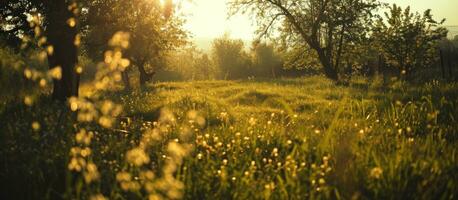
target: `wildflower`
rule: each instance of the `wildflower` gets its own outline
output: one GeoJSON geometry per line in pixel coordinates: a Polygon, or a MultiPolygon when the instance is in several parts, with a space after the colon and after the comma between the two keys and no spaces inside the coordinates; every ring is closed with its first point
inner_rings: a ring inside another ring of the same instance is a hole
{"type": "Polygon", "coordinates": [[[223,143],[222,142],[218,142],[216,146],[219,147],[223,146],[223,143]]]}
{"type": "Polygon", "coordinates": [[[50,45],[46,48],[46,52],[49,54],[47,55],[53,55],[54,51],[54,47],[51,45],[50,45]]]}
{"type": "Polygon", "coordinates": [[[97,168],[97,166],[93,163],[91,162],[87,164],[86,168],[87,170],[85,174],[84,173],[84,178],[86,183],[90,183],[98,179],[99,179],[100,176],[98,171],[97,168]]]}
{"type": "Polygon", "coordinates": [[[40,124],[41,123],[36,122],[35,120],[32,124],[32,129],[35,131],[39,131],[41,127],[40,124]]]}
{"type": "Polygon", "coordinates": [[[72,147],[70,151],[72,156],[76,156],[80,154],[81,149],[78,147],[72,147]]]}
{"type": "Polygon", "coordinates": [[[181,145],[175,142],[170,142],[168,145],[167,149],[168,151],[173,157],[178,158],[183,158],[187,153],[188,152],[186,148],[185,148],[181,145]]]}
{"type": "Polygon", "coordinates": [[[144,164],[148,163],[150,160],[148,156],[144,151],[144,150],[140,148],[136,148],[127,152],[126,157],[126,159],[128,162],[137,166],[141,166],[144,164]]]}
{"type": "Polygon", "coordinates": [[[329,158],[328,156],[324,156],[323,159],[324,162],[328,162],[329,158]]]}
{"type": "Polygon", "coordinates": [[[101,194],[95,194],[97,195],[93,195],[88,199],[93,200],[107,200],[107,198],[106,198],[101,194]]]}
{"type": "Polygon", "coordinates": [[[159,200],[163,199],[160,195],[156,194],[150,194],[148,198],[148,200],[159,200]]]}
{"type": "Polygon", "coordinates": [[[256,124],[256,119],[252,117],[249,119],[249,123],[252,127],[253,126],[256,124]]]}
{"type": "Polygon", "coordinates": [[[100,125],[106,128],[111,128],[112,126],[113,121],[111,117],[105,116],[103,116],[99,118],[99,121],[98,121],[100,125]]]}
{"type": "Polygon", "coordinates": [[[101,107],[101,111],[104,115],[108,115],[114,107],[114,103],[110,101],[104,101],[101,107]]]}
{"type": "Polygon", "coordinates": [[[33,101],[32,97],[28,96],[27,95],[24,99],[24,103],[28,106],[32,106],[33,102],[33,101]]]}
{"type": "Polygon", "coordinates": [[[370,177],[377,179],[379,179],[381,176],[383,172],[383,170],[379,167],[374,167],[370,172],[370,177]]]}
{"type": "Polygon", "coordinates": [[[41,79],[39,82],[40,87],[45,87],[47,85],[47,81],[45,79],[41,79]]]}
{"type": "Polygon", "coordinates": [[[78,33],[75,37],[74,41],[74,45],[77,47],[79,47],[81,43],[81,35],[79,34],[78,33]]]}
{"type": "Polygon", "coordinates": [[[411,133],[412,130],[411,127],[407,127],[406,129],[407,133],[411,133]]]}
{"type": "Polygon", "coordinates": [[[41,51],[38,55],[38,59],[40,62],[44,62],[46,60],[47,56],[48,56],[46,51],[41,51]]]}
{"type": "Polygon", "coordinates": [[[86,157],[90,155],[91,153],[91,149],[87,148],[85,148],[80,151],[80,155],[83,157],[86,157]]]}
{"type": "Polygon", "coordinates": [[[198,112],[194,110],[192,110],[188,112],[187,115],[188,119],[196,119],[198,115],[198,112]]]}
{"type": "Polygon", "coordinates": [[[155,176],[155,175],[152,171],[148,170],[146,171],[144,171],[140,173],[140,175],[141,179],[146,180],[153,180],[155,176]]]}
{"type": "Polygon", "coordinates": [[[131,181],[131,177],[130,173],[126,172],[121,172],[116,175],[116,180],[119,182],[124,182],[131,181]]]}
{"type": "Polygon", "coordinates": [[[67,21],[68,26],[69,24],[69,27],[73,27],[72,28],[76,26],[76,19],[72,17],[73,18],[69,18],[67,21]]]}
{"type": "Polygon", "coordinates": [[[77,172],[81,171],[81,167],[82,168],[77,159],[76,158],[72,158],[68,165],[68,169],[71,171],[77,171],[77,172]]]}
{"type": "Polygon", "coordinates": [[[80,132],[75,135],[76,142],[82,144],[89,145],[93,136],[93,133],[92,132],[88,132],[84,129],[81,129],[80,132]]]}
{"type": "Polygon", "coordinates": [[[57,66],[48,71],[48,76],[54,79],[60,80],[62,77],[62,70],[61,66],[57,66]]]}
{"type": "Polygon", "coordinates": [[[73,102],[71,98],[70,101],[70,107],[73,112],[77,111],[78,109],[78,103],[74,101],[73,102]]]}
{"type": "Polygon", "coordinates": [[[320,185],[324,185],[326,183],[325,179],[321,178],[320,177],[319,181],[318,181],[320,185]]]}
{"type": "Polygon", "coordinates": [[[223,121],[228,119],[228,113],[226,112],[221,112],[219,116],[220,119],[223,120],[223,121]]]}
{"type": "Polygon", "coordinates": [[[129,45],[129,37],[130,37],[129,33],[125,32],[124,32],[118,31],[120,32],[115,33],[111,40],[109,41],[109,45],[114,47],[118,47],[127,48],[129,45]]]}
{"type": "Polygon", "coordinates": [[[33,75],[32,71],[29,69],[25,69],[24,71],[24,75],[27,79],[31,79],[33,75]]]}

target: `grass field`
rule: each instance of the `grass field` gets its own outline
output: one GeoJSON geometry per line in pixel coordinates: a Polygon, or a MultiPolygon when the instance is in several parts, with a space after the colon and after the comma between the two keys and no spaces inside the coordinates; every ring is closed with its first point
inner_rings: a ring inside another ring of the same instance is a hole
{"type": "Polygon", "coordinates": [[[0,110],[1,179],[10,184],[2,187],[2,195],[13,195],[19,198],[31,198],[35,197],[85,199],[89,198],[132,199],[368,199],[458,199],[458,84],[434,81],[413,86],[399,81],[387,86],[376,80],[355,79],[349,86],[337,86],[321,76],[296,79],[159,83],[128,93],[121,91],[93,92],[90,86],[83,86],[83,93],[89,95],[88,99],[105,99],[97,113],[91,113],[90,103],[78,102],[79,113],[72,112],[64,105],[50,105],[47,97],[38,98],[33,106],[24,106],[22,102],[6,104],[0,110]],[[119,112],[116,105],[123,105],[123,112],[114,118],[104,117],[108,113],[119,112]],[[98,114],[98,124],[85,119],[98,114]],[[86,122],[74,123],[75,119],[86,122]]]}

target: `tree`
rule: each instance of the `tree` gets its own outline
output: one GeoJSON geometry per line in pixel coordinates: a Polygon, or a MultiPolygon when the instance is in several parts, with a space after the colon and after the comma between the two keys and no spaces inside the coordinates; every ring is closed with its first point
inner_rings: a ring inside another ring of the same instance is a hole
{"type": "Polygon", "coordinates": [[[455,64],[458,60],[458,47],[456,43],[458,41],[451,40],[447,38],[443,38],[438,42],[437,47],[439,50],[439,54],[441,61],[442,78],[446,78],[446,68],[448,68],[448,77],[451,78],[453,77],[453,68],[455,64]]]}
{"type": "Polygon", "coordinates": [[[226,33],[223,37],[215,39],[212,44],[212,54],[211,52],[212,59],[215,63],[215,64],[219,69],[221,73],[221,77],[224,79],[236,79],[247,78],[250,74],[249,72],[251,63],[248,54],[244,50],[244,44],[242,40],[230,39],[226,33]]]}
{"type": "MultiPolygon", "coordinates": [[[[122,31],[130,33],[130,47],[125,53],[130,60],[133,66],[137,68],[140,74],[140,84],[143,85],[150,80],[157,70],[163,67],[165,62],[164,58],[166,53],[186,43],[187,33],[183,30],[182,26],[184,22],[178,15],[175,15],[175,5],[173,5],[171,0],[167,0],[163,5],[160,0],[134,0],[130,1],[118,0],[105,0],[101,1],[92,1],[88,6],[88,17],[86,21],[87,29],[86,40],[90,55],[101,57],[109,37],[114,33],[118,31],[122,31]]],[[[128,84],[128,72],[124,72],[126,87],[128,84]]]]}
{"type": "Polygon", "coordinates": [[[42,1],[40,0],[9,0],[0,2],[1,34],[8,39],[9,43],[19,45],[19,39],[26,40],[30,38],[35,38],[39,47],[45,47],[47,54],[49,68],[58,74],[53,80],[53,91],[52,98],[63,101],[72,96],[78,96],[79,80],[79,76],[76,65],[78,61],[77,53],[78,43],[76,43],[78,27],[77,24],[77,18],[79,14],[78,6],[74,0],[42,1]]]}
{"type": "Polygon", "coordinates": [[[260,27],[259,32],[261,36],[270,34],[279,27],[281,35],[281,40],[287,43],[288,48],[294,48],[296,53],[301,53],[301,57],[314,56],[319,61],[326,76],[331,79],[337,81],[339,80],[339,71],[342,55],[347,49],[349,44],[356,45],[367,36],[368,29],[374,10],[379,5],[375,0],[232,0],[230,4],[236,13],[238,10],[251,11],[256,15],[260,27]]]}
{"type": "Polygon", "coordinates": [[[213,63],[210,59],[208,55],[209,54],[203,53],[195,60],[195,68],[197,73],[195,73],[195,76],[197,80],[208,80],[215,79],[216,77],[216,70],[213,63]]]}
{"type": "Polygon", "coordinates": [[[253,71],[255,76],[276,78],[283,69],[283,63],[280,56],[276,51],[273,45],[265,43],[254,42],[251,49],[253,58],[253,71]]]}
{"type": "Polygon", "coordinates": [[[198,49],[197,47],[191,44],[179,49],[178,50],[167,55],[167,69],[171,71],[179,73],[184,80],[206,80],[215,79],[217,75],[217,70],[215,66],[207,54],[198,49]]]}
{"type": "Polygon", "coordinates": [[[427,10],[422,14],[410,12],[410,7],[403,9],[394,3],[389,9],[389,13],[385,13],[386,19],[380,18],[377,20],[373,35],[375,41],[387,63],[393,67],[399,69],[400,75],[405,78],[410,79],[415,70],[424,67],[432,66],[437,58],[437,42],[447,35],[447,29],[439,27],[445,20],[445,19],[440,22],[436,21],[432,18],[431,10],[427,10]]]}

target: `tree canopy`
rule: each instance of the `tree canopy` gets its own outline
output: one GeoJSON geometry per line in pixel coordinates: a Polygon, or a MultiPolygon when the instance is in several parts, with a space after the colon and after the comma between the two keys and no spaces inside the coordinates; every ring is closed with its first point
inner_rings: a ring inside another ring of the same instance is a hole
{"type": "Polygon", "coordinates": [[[438,58],[437,48],[436,48],[438,41],[447,36],[447,29],[438,26],[442,25],[445,20],[439,21],[434,20],[430,10],[426,10],[423,14],[411,12],[410,6],[403,9],[395,4],[389,8],[389,12],[385,12],[385,18],[380,17],[376,22],[373,34],[374,39],[379,49],[387,63],[400,70],[402,76],[409,77],[417,69],[431,66],[438,58]]]}
{"type": "Polygon", "coordinates": [[[182,26],[184,21],[177,12],[176,6],[169,0],[163,4],[158,0],[145,1],[141,0],[126,1],[120,0],[106,0],[102,1],[92,1],[88,5],[88,12],[86,21],[87,32],[85,39],[89,53],[92,57],[102,56],[107,44],[108,39],[117,31],[124,31],[130,33],[130,47],[125,53],[135,67],[137,67],[140,73],[140,82],[142,85],[146,83],[156,71],[164,66],[164,59],[167,52],[185,44],[187,39],[187,32],[183,30],[182,26]]]}
{"type": "Polygon", "coordinates": [[[352,46],[357,45],[367,38],[370,23],[378,4],[376,0],[233,0],[230,4],[235,12],[250,12],[256,16],[260,26],[259,31],[259,35],[270,35],[277,30],[279,30],[281,40],[295,53],[302,55],[298,57],[314,56],[318,60],[322,67],[324,74],[329,78],[338,81],[342,55],[352,46]]]}

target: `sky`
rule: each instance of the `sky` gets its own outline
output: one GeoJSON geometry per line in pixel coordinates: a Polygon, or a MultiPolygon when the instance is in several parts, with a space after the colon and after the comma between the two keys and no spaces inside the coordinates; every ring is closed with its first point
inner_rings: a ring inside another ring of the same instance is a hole
{"type": "Polygon", "coordinates": [[[255,20],[250,19],[248,15],[243,15],[239,14],[229,18],[228,14],[229,10],[226,4],[227,0],[193,0],[192,3],[185,2],[183,8],[185,13],[189,15],[187,19],[187,23],[185,27],[193,34],[195,38],[214,38],[219,37],[228,32],[232,38],[239,38],[245,40],[251,40],[254,36],[254,32],[256,29],[255,20]]]}
{"type": "MultiPolygon", "coordinates": [[[[250,18],[250,16],[239,14],[228,19],[228,9],[226,5],[227,0],[194,0],[190,3],[185,0],[180,1],[184,1],[183,10],[188,15],[188,20],[185,28],[191,32],[195,40],[211,40],[221,36],[226,33],[229,33],[232,38],[238,38],[249,41],[255,37],[254,33],[256,29],[255,19],[250,18]]],[[[435,18],[435,19],[439,20],[443,18],[447,19],[445,25],[449,26],[454,25],[458,25],[458,0],[380,0],[387,3],[395,3],[403,7],[410,5],[413,11],[417,11],[422,12],[430,7],[435,18]]]]}
{"type": "Polygon", "coordinates": [[[405,7],[410,5],[413,11],[417,11],[422,12],[428,9],[432,9],[432,13],[435,19],[439,20],[445,18],[446,18],[445,26],[458,25],[458,0],[384,0],[382,1],[390,4],[395,3],[400,6],[405,7]]]}

